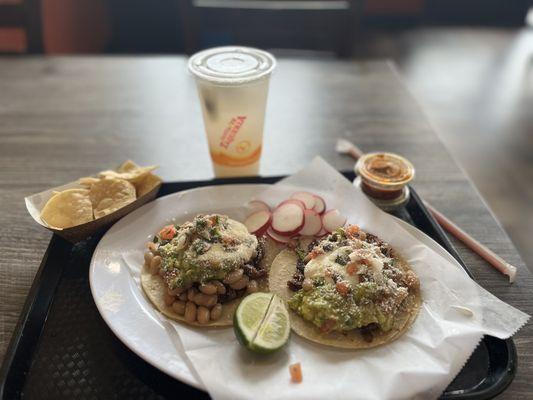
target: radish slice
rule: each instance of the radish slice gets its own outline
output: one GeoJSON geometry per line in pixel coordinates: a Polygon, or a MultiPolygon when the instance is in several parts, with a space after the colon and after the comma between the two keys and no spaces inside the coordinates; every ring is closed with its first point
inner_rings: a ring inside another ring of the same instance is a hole
{"type": "Polygon", "coordinates": [[[261,211],[270,211],[270,207],[264,202],[260,200],[253,200],[248,203],[248,208],[250,209],[250,213],[252,214],[261,211]]]}
{"type": "Polygon", "coordinates": [[[272,221],[271,228],[278,234],[284,236],[291,236],[298,232],[302,227],[304,223],[304,210],[297,204],[290,202],[285,202],[275,209],[272,215],[272,221]]]}
{"type": "Polygon", "coordinates": [[[288,236],[284,236],[280,235],[273,231],[271,227],[267,229],[266,234],[273,240],[278,243],[282,244],[286,244],[290,243],[294,240],[288,236]]]}
{"type": "Polygon", "coordinates": [[[332,232],[341,227],[346,223],[346,217],[340,214],[339,210],[333,209],[328,211],[322,215],[322,221],[325,231],[332,232]]]}
{"type": "Polygon", "coordinates": [[[314,205],[312,209],[318,213],[319,214],[323,214],[326,209],[326,205],[324,200],[319,196],[315,195],[314,198],[314,205]]]}
{"type": "Polygon", "coordinates": [[[259,211],[252,214],[248,216],[244,222],[244,224],[250,233],[260,236],[266,232],[270,225],[272,218],[272,214],[268,211],[259,211]]]}
{"type": "Polygon", "coordinates": [[[299,206],[302,210],[304,210],[306,209],[305,205],[301,200],[295,199],[287,199],[278,204],[277,208],[285,204],[295,204],[299,206]]]}
{"type": "Polygon", "coordinates": [[[298,193],[294,193],[291,197],[291,199],[296,199],[302,201],[304,204],[306,209],[311,209],[314,207],[315,203],[315,197],[316,196],[311,193],[307,192],[296,192],[298,193]]]}
{"type": "Polygon", "coordinates": [[[308,209],[304,211],[304,226],[300,229],[299,234],[305,236],[313,236],[317,234],[321,231],[322,227],[322,221],[320,216],[317,212],[313,210],[308,209]]]}

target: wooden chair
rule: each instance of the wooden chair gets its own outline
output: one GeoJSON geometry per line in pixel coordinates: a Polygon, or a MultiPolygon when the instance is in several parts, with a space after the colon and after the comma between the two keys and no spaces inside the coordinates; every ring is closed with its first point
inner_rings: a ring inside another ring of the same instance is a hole
{"type": "Polygon", "coordinates": [[[179,5],[181,28],[186,53],[191,54],[205,47],[233,44],[246,45],[264,48],[281,48],[332,51],[340,57],[350,57],[352,50],[357,19],[360,14],[360,0],[177,0],[179,5]]]}
{"type": "Polygon", "coordinates": [[[0,29],[5,28],[20,28],[25,31],[26,41],[26,53],[43,53],[43,48],[41,10],[41,4],[40,0],[20,0],[16,2],[12,0],[8,1],[0,0],[0,29]]]}

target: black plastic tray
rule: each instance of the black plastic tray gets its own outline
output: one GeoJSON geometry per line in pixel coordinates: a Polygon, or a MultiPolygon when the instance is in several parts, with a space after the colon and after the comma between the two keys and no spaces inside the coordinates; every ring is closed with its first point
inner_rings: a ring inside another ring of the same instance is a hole
{"type": "MultiPolygon", "coordinates": [[[[187,398],[208,398],[207,394],[171,378],[147,363],[124,346],[109,329],[100,316],[90,293],[88,271],[93,252],[104,231],[86,241],[73,245],[54,235],[40,265],[5,357],[0,374],[0,399],[144,399],[187,398]]],[[[505,389],[513,379],[517,362],[515,346],[511,339],[503,340],[486,336],[463,369],[442,395],[442,399],[486,399],[494,397],[505,389]]],[[[428,212],[413,189],[410,202],[395,215],[422,230],[445,248],[469,272],[445,234],[428,212]]],[[[209,181],[164,183],[158,196],[201,186],[234,183],[274,183],[279,177],[249,178],[221,179],[209,181]]],[[[354,177],[353,173],[344,173],[351,181],[354,177]]]]}

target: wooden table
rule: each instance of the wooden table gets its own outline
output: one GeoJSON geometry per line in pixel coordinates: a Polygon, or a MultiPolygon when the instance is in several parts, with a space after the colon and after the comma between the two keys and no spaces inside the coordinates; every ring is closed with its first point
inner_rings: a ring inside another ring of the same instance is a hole
{"type": "MultiPolygon", "coordinates": [[[[115,165],[130,157],[141,164],[161,164],[160,175],[166,180],[206,179],[213,176],[194,83],[187,73],[185,58],[73,57],[53,58],[0,58],[0,357],[4,353],[27,293],[51,235],[33,221],[25,209],[23,197],[115,165]]],[[[266,122],[262,171],[263,175],[287,174],[295,171],[319,154],[339,169],[352,169],[353,161],[334,153],[336,137],[344,137],[354,141],[366,151],[384,149],[404,154],[417,166],[416,190],[464,228],[518,268],[518,280],[513,285],[481,259],[456,242],[459,252],[479,283],[504,301],[533,315],[533,279],[507,237],[486,207],[479,195],[450,156],[391,65],[383,62],[308,61],[281,59],[272,81],[266,122]]],[[[533,393],[533,326],[529,323],[515,337],[519,358],[518,376],[501,398],[529,398],[533,393]]]]}

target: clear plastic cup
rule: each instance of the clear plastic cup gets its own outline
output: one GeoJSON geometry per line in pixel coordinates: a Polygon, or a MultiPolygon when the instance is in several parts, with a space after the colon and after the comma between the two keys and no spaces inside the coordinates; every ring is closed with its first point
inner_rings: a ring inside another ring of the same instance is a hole
{"type": "Polygon", "coordinates": [[[195,54],[189,60],[189,70],[194,76],[196,81],[204,119],[204,123],[214,170],[216,176],[249,176],[258,175],[262,144],[265,110],[270,76],[276,65],[276,60],[270,53],[253,48],[232,46],[208,49],[195,54]]]}

